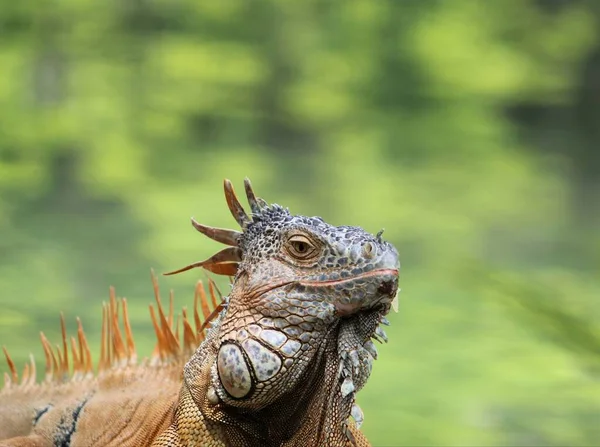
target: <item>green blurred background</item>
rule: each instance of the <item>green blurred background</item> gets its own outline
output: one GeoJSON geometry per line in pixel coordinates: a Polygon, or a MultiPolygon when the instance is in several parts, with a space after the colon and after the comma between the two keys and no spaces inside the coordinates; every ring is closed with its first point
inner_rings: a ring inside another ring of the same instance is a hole
{"type": "MultiPolygon", "coordinates": [[[[359,225],[374,233],[385,226],[385,236],[398,247],[402,260],[400,313],[390,316],[389,339],[359,400],[366,416],[364,429],[375,446],[600,446],[600,3],[596,0],[302,0],[111,0],[2,1],[0,8],[0,345],[6,345],[20,366],[31,351],[43,366],[38,330],[59,342],[58,312],[64,311],[72,331],[76,316],[81,316],[97,355],[101,306],[110,285],[128,299],[139,352],[149,354],[155,341],[146,307],[152,300],[149,268],[162,272],[211,255],[219,245],[200,237],[189,224],[190,215],[209,225],[235,227],[222,195],[222,178],[231,178],[240,191],[242,178],[249,175],[259,195],[301,214],[320,215],[333,224],[359,225]]],[[[159,280],[165,293],[174,288],[177,305],[190,305],[195,281],[204,275],[197,271],[159,280]]]]}

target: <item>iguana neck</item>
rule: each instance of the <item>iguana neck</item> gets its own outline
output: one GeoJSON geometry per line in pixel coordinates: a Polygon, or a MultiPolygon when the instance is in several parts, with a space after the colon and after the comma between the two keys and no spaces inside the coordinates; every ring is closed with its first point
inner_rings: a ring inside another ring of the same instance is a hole
{"type": "MultiPolygon", "coordinates": [[[[216,360],[216,355],[207,347],[196,354],[205,354],[202,367],[194,370],[192,383],[184,383],[185,392],[189,392],[202,415],[213,423],[220,425],[227,445],[236,446],[259,445],[267,447],[272,446],[283,446],[330,445],[335,442],[337,446],[344,445],[348,438],[344,432],[343,415],[348,415],[352,404],[351,399],[343,399],[339,390],[338,373],[340,363],[337,344],[339,325],[334,325],[330,329],[319,346],[295,388],[283,394],[273,403],[262,409],[254,411],[225,404],[221,402],[214,404],[207,398],[212,366],[216,360]]],[[[189,363],[187,368],[193,368],[189,363]]]]}

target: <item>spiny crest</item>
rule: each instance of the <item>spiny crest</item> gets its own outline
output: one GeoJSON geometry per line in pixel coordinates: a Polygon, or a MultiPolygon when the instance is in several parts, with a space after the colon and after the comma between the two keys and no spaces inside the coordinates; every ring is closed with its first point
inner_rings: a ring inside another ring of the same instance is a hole
{"type": "Polygon", "coordinates": [[[166,273],[164,275],[171,275],[187,271],[196,267],[200,267],[217,274],[229,276],[234,276],[242,259],[242,253],[241,246],[243,233],[253,223],[262,219],[271,212],[279,213],[283,212],[288,213],[278,205],[268,205],[266,201],[256,196],[249,179],[245,178],[244,183],[246,195],[251,209],[251,216],[247,214],[237,197],[232,184],[228,179],[224,179],[224,190],[228,207],[234,218],[242,229],[242,232],[234,230],[212,227],[201,224],[192,217],[191,222],[195,229],[206,236],[216,241],[231,246],[220,251],[206,260],[193,263],[177,270],[166,273]]]}
{"type": "MultiPolygon", "coordinates": [[[[198,281],[195,289],[192,322],[188,318],[187,308],[183,308],[180,315],[174,316],[174,297],[171,291],[168,313],[165,313],[160,296],[157,278],[152,271],[152,281],[157,309],[150,304],[150,315],[157,339],[157,343],[149,360],[150,365],[161,365],[187,359],[204,339],[208,324],[213,321],[225,305],[223,298],[212,279],[208,279],[208,296],[202,281],[198,281]],[[181,337],[179,332],[180,321],[182,328],[181,337]]],[[[101,376],[109,371],[137,364],[137,354],[130,324],[126,298],[116,298],[115,290],[111,287],[109,293],[109,302],[102,304],[102,315],[100,356],[97,366],[97,375],[101,376]],[[119,323],[122,319],[122,329],[119,323]]],[[[61,345],[52,346],[43,332],[39,332],[45,359],[45,372],[43,381],[47,383],[62,383],[70,381],[78,381],[94,377],[94,369],[90,348],[80,319],[77,317],[77,336],[68,338],[64,316],[61,312],[60,318],[61,332],[61,345]]],[[[10,373],[4,373],[4,387],[0,391],[16,387],[33,387],[36,383],[36,369],[33,357],[26,363],[20,378],[14,362],[5,347],[3,349],[10,373]]]]}

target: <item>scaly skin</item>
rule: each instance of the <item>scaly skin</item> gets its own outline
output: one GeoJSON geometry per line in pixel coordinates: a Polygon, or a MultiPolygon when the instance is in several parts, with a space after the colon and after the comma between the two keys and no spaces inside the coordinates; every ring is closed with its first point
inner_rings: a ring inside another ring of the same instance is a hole
{"type": "MultiPolygon", "coordinates": [[[[26,436],[0,442],[0,446],[92,445],[210,446],[370,446],[358,428],[363,418],[354,397],[368,379],[376,351],[370,338],[386,339],[378,324],[383,323],[396,295],[399,269],[398,254],[392,245],[356,227],[334,227],[315,217],[294,216],[278,205],[269,205],[254,195],[248,179],[245,185],[252,213],[250,218],[239,203],[229,182],[225,182],[226,197],[230,210],[242,228],[241,232],[207,227],[193,221],[194,226],[205,235],[230,246],[205,261],[193,264],[174,273],[199,266],[218,274],[235,275],[231,291],[203,341],[183,366],[183,381],[177,376],[182,367],[177,361],[170,363],[169,372],[162,377],[160,365],[146,378],[137,365],[120,369],[120,380],[109,371],[104,389],[99,378],[89,378],[59,398],[52,392],[36,394],[33,405],[21,408],[20,414],[28,414],[55,399],[61,405],[55,405],[27,428],[9,431],[10,436],[26,436]],[[71,433],[67,440],[61,432],[71,433]]],[[[0,400],[0,421],[6,420],[0,400]]],[[[0,438],[7,437],[0,427],[0,438]]]]}

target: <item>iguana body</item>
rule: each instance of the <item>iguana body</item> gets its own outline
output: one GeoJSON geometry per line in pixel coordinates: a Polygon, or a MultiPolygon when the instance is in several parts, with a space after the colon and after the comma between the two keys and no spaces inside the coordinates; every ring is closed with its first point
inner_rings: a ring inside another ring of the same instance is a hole
{"type": "Polygon", "coordinates": [[[102,352],[97,376],[92,375],[89,352],[82,329],[71,342],[75,376],[69,378],[67,339],[63,331],[63,347],[55,353],[42,335],[47,363],[47,382],[36,385],[33,361],[18,386],[15,371],[0,395],[0,446],[329,446],[336,447],[370,445],[358,429],[363,415],[355,403],[355,394],[367,381],[376,352],[370,338],[386,338],[380,327],[396,296],[399,263],[396,250],[379,235],[373,236],[356,227],[334,227],[317,218],[291,215],[287,210],[256,198],[247,179],[245,185],[252,213],[249,218],[239,202],[229,181],[225,181],[226,202],[243,231],[210,228],[191,220],[198,231],[229,246],[209,259],[177,271],[199,266],[218,274],[234,276],[230,295],[219,305],[212,290],[212,313],[201,285],[197,290],[196,308],[202,307],[206,322],[202,325],[196,311],[194,331],[183,313],[181,337],[171,309],[167,317],[161,307],[156,284],[158,316],[150,309],[159,343],[151,359],[137,366],[124,302],[124,338],[119,327],[119,302],[113,296],[109,305],[104,307],[102,352]],[[213,326],[205,329],[208,320],[213,326]]]}

